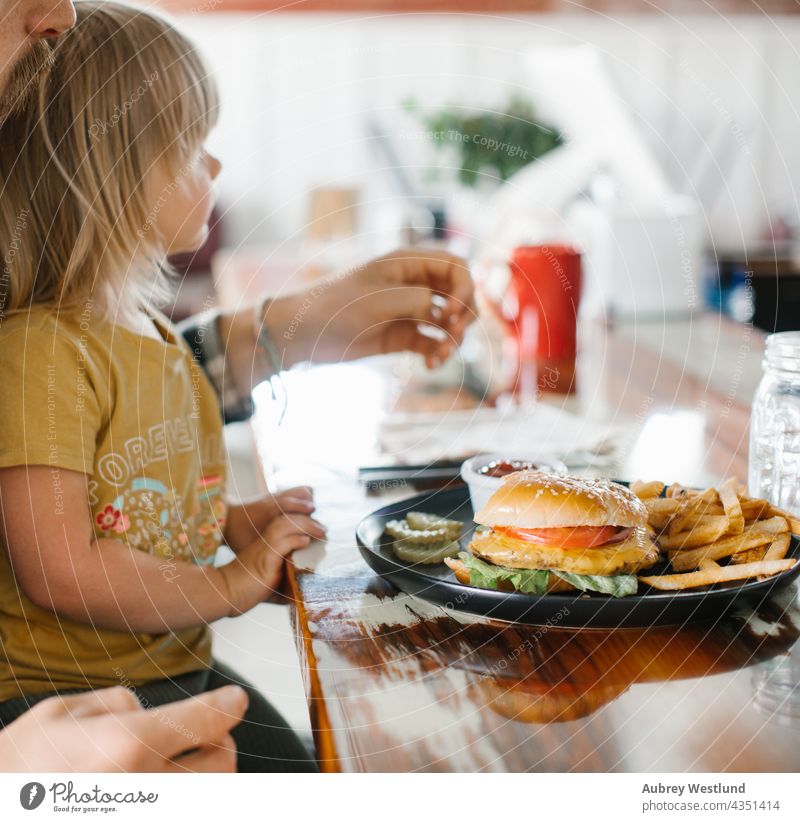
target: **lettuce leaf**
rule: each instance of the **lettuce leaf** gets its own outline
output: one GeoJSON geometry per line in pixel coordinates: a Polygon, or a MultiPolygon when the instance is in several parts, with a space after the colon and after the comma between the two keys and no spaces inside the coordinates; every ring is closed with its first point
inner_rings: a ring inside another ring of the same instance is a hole
{"type": "Polygon", "coordinates": [[[589,575],[581,575],[554,569],[553,573],[576,588],[583,591],[591,591],[605,594],[616,597],[623,597],[636,594],[638,589],[638,579],[636,575],[617,575],[611,576],[589,575]]]}
{"type": "Polygon", "coordinates": [[[470,585],[477,587],[496,590],[500,581],[509,581],[515,589],[524,593],[539,594],[546,594],[549,572],[544,570],[513,569],[494,565],[486,562],[466,552],[460,552],[458,556],[470,570],[470,585]]]}
{"type": "MultiPolygon", "coordinates": [[[[457,557],[462,560],[470,572],[470,584],[475,587],[496,590],[500,581],[510,582],[517,591],[540,595],[546,593],[550,571],[509,568],[488,563],[466,552],[460,552],[457,557]]],[[[622,597],[637,594],[638,582],[636,575],[619,575],[613,576],[583,575],[562,571],[555,570],[551,572],[581,591],[592,591],[616,597],[622,597]]]]}

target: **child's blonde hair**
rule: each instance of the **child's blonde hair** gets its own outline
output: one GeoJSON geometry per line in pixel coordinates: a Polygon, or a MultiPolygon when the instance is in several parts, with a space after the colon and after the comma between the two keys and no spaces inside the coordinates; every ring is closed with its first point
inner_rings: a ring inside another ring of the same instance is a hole
{"type": "Polygon", "coordinates": [[[24,110],[12,112],[0,126],[0,250],[3,268],[0,280],[0,316],[40,303],[80,311],[91,294],[95,308],[104,311],[110,307],[104,295],[124,293],[141,305],[169,291],[164,267],[164,252],[153,225],[162,200],[142,185],[149,171],[157,167],[166,168],[170,187],[177,187],[214,124],[218,107],[216,88],[195,46],[166,20],[143,10],[113,2],[76,2],[77,24],[55,43],[52,68],[40,75],[38,93],[24,110]]]}

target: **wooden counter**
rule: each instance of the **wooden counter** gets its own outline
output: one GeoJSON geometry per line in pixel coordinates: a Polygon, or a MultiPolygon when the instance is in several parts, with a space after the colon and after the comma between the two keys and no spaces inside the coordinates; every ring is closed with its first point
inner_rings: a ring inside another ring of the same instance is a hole
{"type": "MultiPolygon", "coordinates": [[[[289,413],[280,448],[264,423],[257,431],[261,453],[279,463],[283,481],[304,480],[316,485],[320,519],[330,527],[329,541],[295,553],[288,577],[295,628],[321,766],[328,771],[796,771],[800,765],[800,618],[796,585],[783,590],[767,602],[744,605],[716,623],[640,630],[596,631],[527,626],[480,618],[402,594],[364,565],[355,545],[354,529],[362,515],[413,490],[400,488],[369,496],[356,484],[352,468],[373,450],[381,405],[381,367],[374,363],[308,371],[292,378],[289,413]]],[[[568,407],[631,429],[631,442],[618,467],[622,477],[702,482],[733,474],[746,477],[748,403],[759,378],[763,336],[750,328],[707,315],[685,322],[594,327],[583,338],[581,393],[568,407]]]]}

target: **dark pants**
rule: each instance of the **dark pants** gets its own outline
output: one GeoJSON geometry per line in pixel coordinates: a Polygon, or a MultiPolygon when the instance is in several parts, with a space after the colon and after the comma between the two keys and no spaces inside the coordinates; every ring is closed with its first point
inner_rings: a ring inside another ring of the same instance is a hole
{"type": "MultiPolygon", "coordinates": [[[[182,675],[170,680],[157,681],[134,689],[144,708],[157,707],[203,693],[230,684],[238,684],[248,692],[249,706],[243,720],[232,732],[238,750],[237,763],[239,772],[318,772],[317,766],[299,738],[281,715],[264,697],[260,692],[221,663],[214,661],[210,668],[182,675]]],[[[20,697],[0,703],[0,727],[4,727],[39,702],[55,694],[38,694],[28,697],[20,697]]],[[[63,691],[62,695],[81,691],[63,691]]]]}

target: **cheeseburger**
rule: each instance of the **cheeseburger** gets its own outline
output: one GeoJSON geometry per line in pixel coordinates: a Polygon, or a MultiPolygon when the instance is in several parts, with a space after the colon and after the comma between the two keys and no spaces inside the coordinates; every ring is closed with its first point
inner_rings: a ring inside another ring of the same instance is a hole
{"type": "Polygon", "coordinates": [[[619,596],[634,594],[637,589],[637,572],[656,563],[659,555],[647,524],[647,511],[642,502],[626,487],[606,480],[591,480],[524,470],[509,475],[474,518],[480,526],[466,552],[445,561],[461,583],[478,587],[541,594],[575,589],[619,596]]]}

